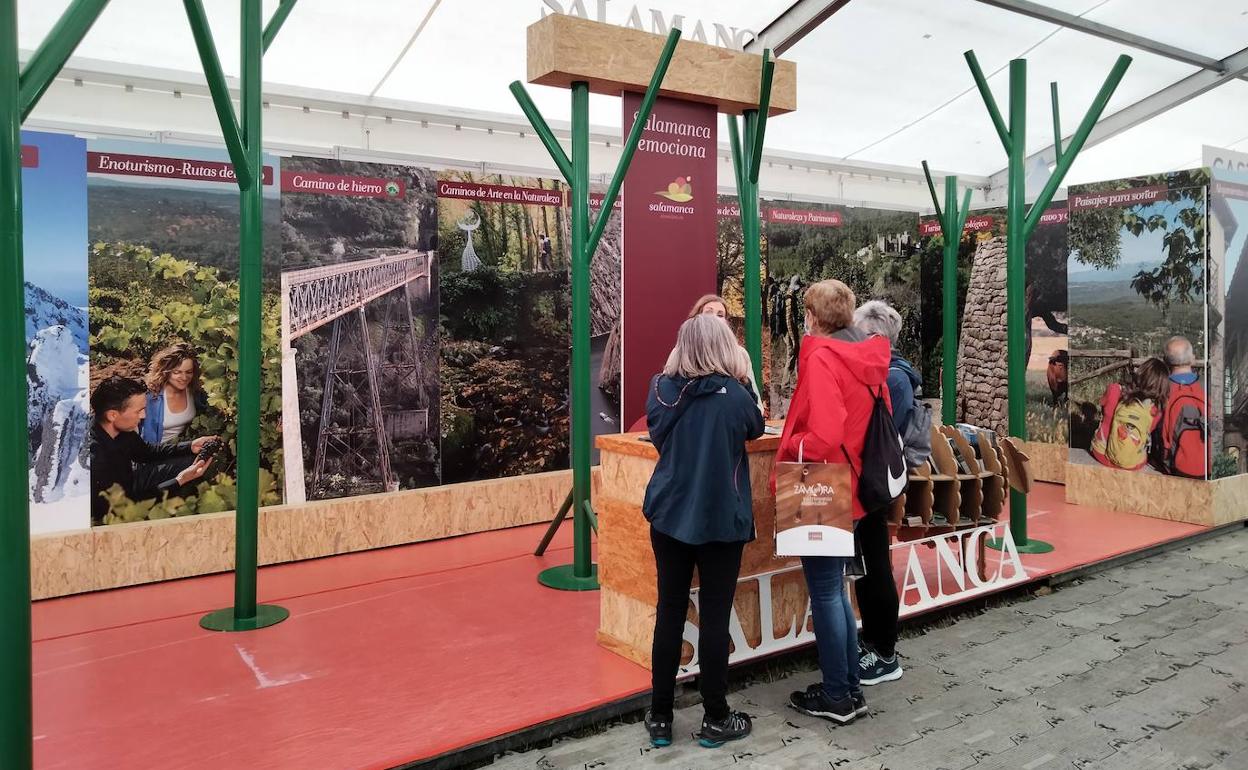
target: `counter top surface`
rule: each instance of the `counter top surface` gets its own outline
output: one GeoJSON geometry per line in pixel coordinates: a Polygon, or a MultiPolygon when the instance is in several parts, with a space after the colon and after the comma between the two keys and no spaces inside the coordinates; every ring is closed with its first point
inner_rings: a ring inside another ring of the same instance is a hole
{"type": "MultiPolygon", "coordinates": [[[[600,450],[649,459],[657,459],[658,453],[654,445],[641,439],[646,433],[604,434],[596,437],[596,445],[600,450]]],[[[759,439],[747,442],[746,447],[748,453],[776,452],[779,446],[781,436],[766,434],[759,439]]],[[[767,425],[779,428],[783,428],[783,421],[769,421],[767,425]]]]}

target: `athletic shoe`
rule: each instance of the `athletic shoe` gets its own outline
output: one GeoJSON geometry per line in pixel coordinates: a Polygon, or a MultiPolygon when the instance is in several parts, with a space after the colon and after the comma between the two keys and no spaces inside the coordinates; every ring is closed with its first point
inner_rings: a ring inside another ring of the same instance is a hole
{"type": "Polygon", "coordinates": [[[859,660],[859,675],[860,685],[871,686],[886,682],[898,680],[902,677],[903,671],[896,654],[889,658],[885,658],[868,649],[859,660]]]}
{"type": "MultiPolygon", "coordinates": [[[[840,724],[848,724],[858,717],[858,709],[852,696],[835,699],[828,696],[821,683],[809,686],[805,691],[793,692],[790,697],[789,705],[796,710],[807,715],[820,718],[840,724]]],[[[862,705],[865,710],[865,698],[862,705]]]]}
{"type": "Polygon", "coordinates": [[[869,715],[869,709],[867,705],[864,693],[860,688],[851,692],[851,698],[855,708],[856,717],[863,717],[869,715]]]}
{"type": "MultiPolygon", "coordinates": [[[[860,689],[856,689],[851,692],[850,696],[855,708],[855,713],[857,717],[867,716],[870,712],[867,705],[864,692],[860,689]]],[[[806,691],[807,696],[813,695],[817,691],[822,691],[822,683],[816,683],[809,686],[806,691]]]]}
{"type": "Polygon", "coordinates": [[[752,721],[748,715],[740,712],[731,711],[728,716],[721,720],[713,720],[705,716],[699,736],[699,744],[706,748],[717,748],[728,742],[742,739],[748,736],[752,730],[752,721]]]}
{"type": "Polygon", "coordinates": [[[645,718],[645,725],[650,738],[651,744],[656,747],[671,746],[673,733],[672,718],[657,719],[652,712],[647,711],[645,718]]]}

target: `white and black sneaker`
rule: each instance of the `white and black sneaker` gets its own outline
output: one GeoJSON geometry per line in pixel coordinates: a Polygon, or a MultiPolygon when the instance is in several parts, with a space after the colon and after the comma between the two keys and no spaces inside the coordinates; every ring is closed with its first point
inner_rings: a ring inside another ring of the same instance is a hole
{"type": "Polygon", "coordinates": [[[871,686],[900,679],[903,675],[903,671],[896,653],[890,658],[884,658],[871,649],[865,649],[859,660],[859,675],[860,685],[871,686]]]}
{"type": "MultiPolygon", "coordinates": [[[[789,706],[806,715],[820,718],[840,724],[847,724],[853,721],[859,716],[858,707],[852,695],[837,700],[828,696],[821,683],[817,683],[810,686],[804,691],[793,692],[790,697],[789,706]]],[[[864,712],[866,708],[865,697],[861,702],[864,712]]]]}
{"type": "Polygon", "coordinates": [[[706,748],[717,748],[728,742],[742,739],[748,736],[752,730],[752,722],[750,716],[741,712],[730,711],[727,717],[718,721],[705,716],[699,736],[699,744],[706,748]]]}

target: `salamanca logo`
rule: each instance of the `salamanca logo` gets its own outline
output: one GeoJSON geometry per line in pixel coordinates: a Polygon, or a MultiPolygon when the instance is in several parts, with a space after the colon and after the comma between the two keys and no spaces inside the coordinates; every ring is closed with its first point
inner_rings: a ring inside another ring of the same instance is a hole
{"type": "MultiPolygon", "coordinates": [[[[673,14],[669,17],[661,10],[647,9],[643,12],[636,4],[628,5],[618,2],[612,7],[620,9],[629,8],[622,26],[666,36],[672,27],[683,29],[688,39],[731,49],[742,50],[758,36],[754,31],[744,28],[738,28],[712,22],[711,27],[713,38],[708,37],[706,26],[701,19],[687,20],[683,14],[673,14]],[[649,29],[643,21],[643,13],[649,17],[649,29]]],[[[548,11],[587,19],[591,18],[586,6],[593,5],[596,11],[595,20],[605,23],[613,23],[607,19],[607,7],[611,0],[542,0],[541,15],[544,19],[548,11]]]]}

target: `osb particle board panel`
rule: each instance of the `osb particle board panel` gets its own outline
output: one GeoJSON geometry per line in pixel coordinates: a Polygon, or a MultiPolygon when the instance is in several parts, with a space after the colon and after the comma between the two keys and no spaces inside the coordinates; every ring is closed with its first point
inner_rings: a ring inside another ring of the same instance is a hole
{"type": "MultiPolygon", "coordinates": [[[[261,509],[258,522],[260,564],[282,563],[542,522],[551,520],[571,487],[571,473],[563,471],[431,488],[261,509]]],[[[235,527],[233,512],[96,527],[88,531],[38,535],[31,538],[32,597],[38,599],[227,571],[233,568],[235,527]]]]}
{"type": "Polygon", "coordinates": [[[1069,449],[1064,445],[1053,444],[1040,442],[1024,442],[1021,448],[1030,460],[1029,464],[1035,481],[1039,481],[1064,484],[1066,479],[1066,472],[1069,449]]]}
{"type": "MultiPolygon", "coordinates": [[[[639,506],[602,496],[596,503],[599,520],[598,559],[601,586],[650,604],[657,601],[656,569],[649,535],[650,527],[639,506]]],[[[757,537],[745,546],[739,575],[746,577],[798,565],[799,561],[796,557],[778,558],[774,556],[774,529],[775,511],[774,500],[755,498],[753,505],[757,537]]],[[[693,586],[699,585],[695,574],[693,586]]]]}
{"type": "Polygon", "coordinates": [[[1217,480],[1212,483],[1214,487],[1214,511],[1213,522],[1215,526],[1248,519],[1248,475],[1238,475],[1217,480]]]}
{"type": "MultiPolygon", "coordinates": [[[[1072,504],[1089,506],[1204,526],[1218,525],[1215,509],[1215,490],[1220,483],[1170,477],[1155,473],[1131,472],[1091,465],[1068,463],[1066,471],[1066,500],[1072,504]]],[[[1241,510],[1240,518],[1246,513],[1241,510]]]]}
{"type": "MultiPolygon", "coordinates": [[[[594,93],[618,95],[623,91],[645,92],[665,43],[665,36],[561,14],[550,14],[527,30],[527,82],[567,88],[574,81],[586,81],[594,93]]],[[[758,107],[762,56],[683,39],[678,45],[659,93],[663,95],[716,105],[720,112],[735,114],[758,107]]],[[[775,68],[768,115],[782,114],[796,109],[796,63],[778,59],[775,68]]]]}

